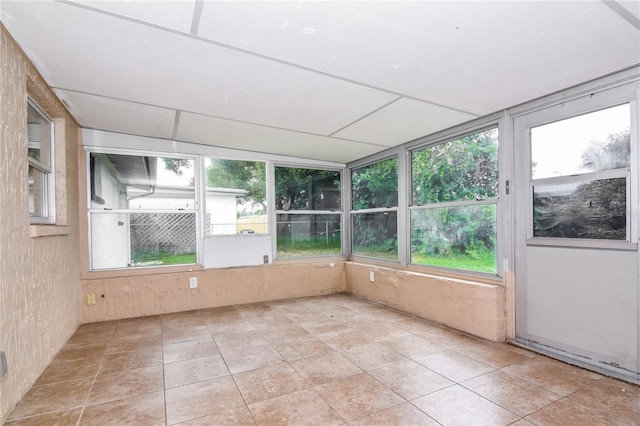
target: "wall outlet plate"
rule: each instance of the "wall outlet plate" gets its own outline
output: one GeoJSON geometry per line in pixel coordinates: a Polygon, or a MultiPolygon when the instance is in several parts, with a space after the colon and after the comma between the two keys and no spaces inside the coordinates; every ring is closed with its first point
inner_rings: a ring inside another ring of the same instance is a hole
{"type": "Polygon", "coordinates": [[[189,287],[192,289],[198,288],[197,277],[190,277],[189,280],[189,287]]]}
{"type": "Polygon", "coordinates": [[[90,305],[95,305],[96,303],[96,295],[93,293],[87,295],[87,304],[90,305]]]}
{"type": "Polygon", "coordinates": [[[6,375],[8,371],[8,366],[5,353],[6,352],[2,351],[0,353],[0,377],[2,377],[6,375]]]}
{"type": "Polygon", "coordinates": [[[374,271],[370,271],[369,277],[369,281],[371,282],[375,282],[375,273],[374,271]]]}

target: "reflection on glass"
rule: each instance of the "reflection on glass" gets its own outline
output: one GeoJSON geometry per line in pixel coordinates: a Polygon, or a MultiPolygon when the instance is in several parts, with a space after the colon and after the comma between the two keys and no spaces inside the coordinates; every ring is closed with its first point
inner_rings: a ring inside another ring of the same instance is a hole
{"type": "Polygon", "coordinates": [[[397,211],[390,211],[388,212],[364,213],[357,213],[352,215],[352,254],[361,255],[397,261],[398,253],[397,230],[397,211]]]}
{"type": "Polygon", "coordinates": [[[622,105],[532,128],[531,133],[532,177],[534,179],[571,175],[629,167],[630,161],[630,108],[629,104],[622,105]]]}
{"type": "Polygon", "coordinates": [[[613,179],[594,180],[581,183],[533,186],[533,237],[573,238],[618,240],[626,240],[626,178],[615,178],[613,179]]]}
{"type": "Polygon", "coordinates": [[[352,208],[356,210],[387,207],[396,207],[398,204],[398,192],[397,188],[398,184],[397,159],[393,158],[357,169],[352,171],[352,208]]]}
{"type": "Polygon", "coordinates": [[[91,217],[92,259],[92,269],[113,269],[131,267],[157,266],[183,264],[191,264],[196,262],[196,218],[194,213],[92,213],[91,217]]]}
{"type": "Polygon", "coordinates": [[[206,218],[205,235],[235,234],[264,234],[268,232],[268,226],[266,202],[266,180],[265,163],[261,162],[205,158],[206,192],[206,218]]]}
{"type": "Polygon", "coordinates": [[[47,174],[34,167],[30,166],[28,168],[29,192],[29,211],[31,217],[44,217],[48,216],[47,211],[48,202],[45,198],[47,193],[46,189],[47,183],[47,174]]]}
{"type": "Polygon", "coordinates": [[[32,159],[38,161],[40,165],[46,168],[51,167],[51,126],[50,122],[46,120],[44,116],[30,104],[28,104],[27,115],[28,156],[32,159]]]}
{"type": "Polygon", "coordinates": [[[340,214],[323,215],[303,214],[277,214],[277,254],[278,258],[285,257],[309,256],[318,255],[341,255],[341,225],[340,214]]]}
{"type": "Polygon", "coordinates": [[[340,185],[340,171],[309,169],[287,167],[275,167],[275,184],[276,210],[340,210],[341,206],[340,185]]]}
{"type": "Polygon", "coordinates": [[[105,209],[151,209],[186,210],[195,208],[194,172],[194,160],[188,159],[112,154],[91,153],[90,163],[92,208],[105,209]]]}
{"type": "Polygon", "coordinates": [[[453,201],[496,198],[498,193],[498,129],[490,129],[437,145],[413,152],[411,157],[412,165],[412,187],[413,205],[422,205],[453,201]]]}
{"type": "Polygon", "coordinates": [[[412,210],[411,215],[411,263],[421,264],[482,272],[497,273],[496,254],[496,204],[483,205],[467,206],[444,208],[433,208],[421,210],[412,210]]]}

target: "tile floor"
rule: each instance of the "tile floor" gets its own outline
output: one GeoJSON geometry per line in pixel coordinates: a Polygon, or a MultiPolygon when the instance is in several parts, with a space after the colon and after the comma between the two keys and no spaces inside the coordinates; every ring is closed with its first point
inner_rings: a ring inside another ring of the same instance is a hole
{"type": "Polygon", "coordinates": [[[10,415],[6,425],[223,425],[227,424],[246,425],[439,425],[609,425],[640,424],[640,388],[538,355],[514,346],[487,342],[386,308],[349,295],[333,295],[211,309],[117,321],[82,325],[10,415]]]}

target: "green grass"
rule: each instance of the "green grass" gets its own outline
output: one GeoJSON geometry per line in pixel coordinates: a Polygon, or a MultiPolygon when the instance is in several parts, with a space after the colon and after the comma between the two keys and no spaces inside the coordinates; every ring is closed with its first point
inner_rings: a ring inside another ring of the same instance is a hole
{"type": "Polygon", "coordinates": [[[398,255],[397,251],[379,250],[381,249],[373,248],[357,247],[357,246],[353,248],[353,254],[358,255],[377,258],[397,262],[398,260],[398,255]]]}
{"type": "Polygon", "coordinates": [[[411,263],[416,264],[451,268],[495,274],[497,272],[496,267],[496,258],[495,253],[488,251],[484,251],[479,255],[474,257],[464,254],[453,254],[449,257],[444,257],[433,255],[429,255],[421,253],[412,253],[411,258],[411,263]]]}
{"type": "Polygon", "coordinates": [[[191,264],[196,263],[196,253],[178,254],[160,253],[158,254],[142,254],[134,256],[133,260],[135,264],[151,263],[152,262],[157,265],[168,265],[191,264]]]}
{"type": "Polygon", "coordinates": [[[283,239],[279,238],[277,242],[277,257],[297,257],[306,256],[329,255],[341,255],[341,244],[340,240],[331,241],[330,239],[328,246],[326,240],[310,241],[292,241],[288,239],[283,239]]]}

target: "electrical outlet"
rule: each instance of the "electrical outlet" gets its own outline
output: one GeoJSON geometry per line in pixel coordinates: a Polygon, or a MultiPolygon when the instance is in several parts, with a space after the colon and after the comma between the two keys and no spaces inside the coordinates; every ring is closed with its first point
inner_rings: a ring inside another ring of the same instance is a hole
{"type": "Polygon", "coordinates": [[[369,277],[369,281],[373,283],[374,281],[375,283],[375,273],[374,271],[370,271],[369,277]]]}
{"type": "Polygon", "coordinates": [[[96,295],[93,293],[87,295],[87,304],[90,305],[95,305],[96,303],[96,295]]]}
{"type": "Polygon", "coordinates": [[[198,288],[197,277],[190,277],[189,280],[189,287],[192,289],[198,288]]]}
{"type": "Polygon", "coordinates": [[[268,255],[264,255],[263,258],[263,262],[264,264],[268,264],[269,262],[269,257],[268,255]]]}

